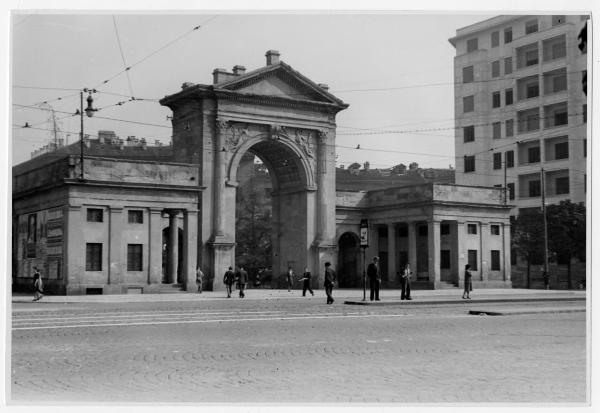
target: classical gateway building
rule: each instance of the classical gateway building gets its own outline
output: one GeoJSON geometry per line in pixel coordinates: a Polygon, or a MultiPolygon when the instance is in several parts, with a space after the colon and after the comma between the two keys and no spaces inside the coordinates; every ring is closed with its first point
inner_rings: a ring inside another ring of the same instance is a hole
{"type": "Polygon", "coordinates": [[[290,264],[298,271],[307,265],[315,275],[314,287],[321,287],[323,262],[330,261],[338,268],[341,288],[360,286],[363,264],[358,238],[360,221],[368,219],[370,244],[366,251],[366,260],[378,254],[384,263],[385,287],[398,285],[396,273],[404,262],[411,263],[422,289],[461,285],[463,265],[470,263],[481,286],[510,287],[509,206],[504,203],[502,189],[430,183],[369,191],[337,191],[335,185],[336,114],[349,106],[328,92],[328,86],[312,82],[280,60],[278,51],[267,51],[267,66],[246,74],[244,66],[235,66],[231,72],[216,68],[212,85],[184,83],[181,91],[160,100],[173,111],[173,146],[158,148],[133,140],[126,145],[115,136],[85,142],[85,156],[77,155],[78,145],[70,145],[13,167],[13,288],[29,288],[34,265],[42,270],[47,291],[66,294],[148,293],[175,289],[195,291],[195,267],[200,266],[207,275],[215,275],[213,288],[221,288],[222,273],[235,263],[235,208],[240,166],[248,153],[258,156],[267,167],[271,177],[273,268],[274,278],[283,275],[290,264]]]}

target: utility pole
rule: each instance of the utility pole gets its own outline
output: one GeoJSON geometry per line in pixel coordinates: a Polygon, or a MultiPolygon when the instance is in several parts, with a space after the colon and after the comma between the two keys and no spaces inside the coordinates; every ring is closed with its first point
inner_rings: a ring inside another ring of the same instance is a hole
{"type": "Polygon", "coordinates": [[[83,104],[83,89],[80,93],[80,150],[80,180],[84,180],[84,120],[83,115],[84,117],[83,104]]]}
{"type": "Polygon", "coordinates": [[[544,240],[544,261],[543,274],[544,278],[549,277],[548,270],[548,239],[547,220],[545,200],[545,175],[543,167],[542,167],[540,172],[541,176],[541,189],[542,211],[543,218],[544,240]]]}

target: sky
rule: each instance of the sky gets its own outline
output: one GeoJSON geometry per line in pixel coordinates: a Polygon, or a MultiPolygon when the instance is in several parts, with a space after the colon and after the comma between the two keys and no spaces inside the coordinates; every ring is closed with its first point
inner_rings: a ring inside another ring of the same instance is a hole
{"type": "Polygon", "coordinates": [[[447,39],[455,35],[456,29],[494,16],[489,14],[374,12],[334,12],[243,13],[239,12],[126,14],[122,12],[35,13],[20,11],[12,15],[11,103],[12,113],[12,163],[17,164],[30,158],[31,152],[55,140],[52,110],[58,122],[58,137],[74,143],[79,137],[80,116],[71,116],[80,105],[78,90],[96,87],[93,106],[100,109],[93,118],[84,118],[84,132],[94,136],[100,130],[112,130],[122,138],[132,135],[153,142],[157,139],[168,144],[171,133],[168,108],[160,106],[157,99],[178,91],[184,82],[211,84],[214,68],[230,69],[238,63],[250,71],[265,65],[265,51],[272,49],[280,51],[282,60],[315,82],[328,84],[332,93],[351,106],[337,115],[337,166],[370,161],[371,167],[383,168],[416,162],[423,167],[447,167],[454,164],[453,58],[456,52],[447,39]]]}

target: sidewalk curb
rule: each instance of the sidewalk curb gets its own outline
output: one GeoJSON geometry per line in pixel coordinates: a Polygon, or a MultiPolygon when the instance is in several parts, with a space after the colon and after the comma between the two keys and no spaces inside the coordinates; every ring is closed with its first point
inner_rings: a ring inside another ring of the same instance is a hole
{"type": "Polygon", "coordinates": [[[409,301],[380,301],[376,302],[366,301],[344,301],[344,304],[351,305],[378,306],[410,306],[419,305],[442,304],[462,304],[485,303],[525,302],[529,303],[534,302],[545,302],[568,301],[586,301],[586,297],[532,297],[528,298],[501,298],[461,300],[460,299],[448,300],[431,300],[417,301],[413,300],[409,301]]]}
{"type": "Polygon", "coordinates": [[[468,314],[471,315],[503,316],[517,315],[532,314],[540,314],[563,313],[567,313],[584,312],[587,310],[584,308],[561,308],[557,309],[548,309],[526,310],[517,310],[513,311],[509,310],[501,311],[479,310],[469,310],[468,314]]]}

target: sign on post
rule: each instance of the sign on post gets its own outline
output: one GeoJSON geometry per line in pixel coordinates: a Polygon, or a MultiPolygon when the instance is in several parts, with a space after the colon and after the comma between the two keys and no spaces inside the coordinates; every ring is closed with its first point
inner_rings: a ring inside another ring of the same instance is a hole
{"type": "Polygon", "coordinates": [[[368,220],[366,219],[361,219],[360,226],[360,247],[364,248],[368,247],[368,220]]]}

